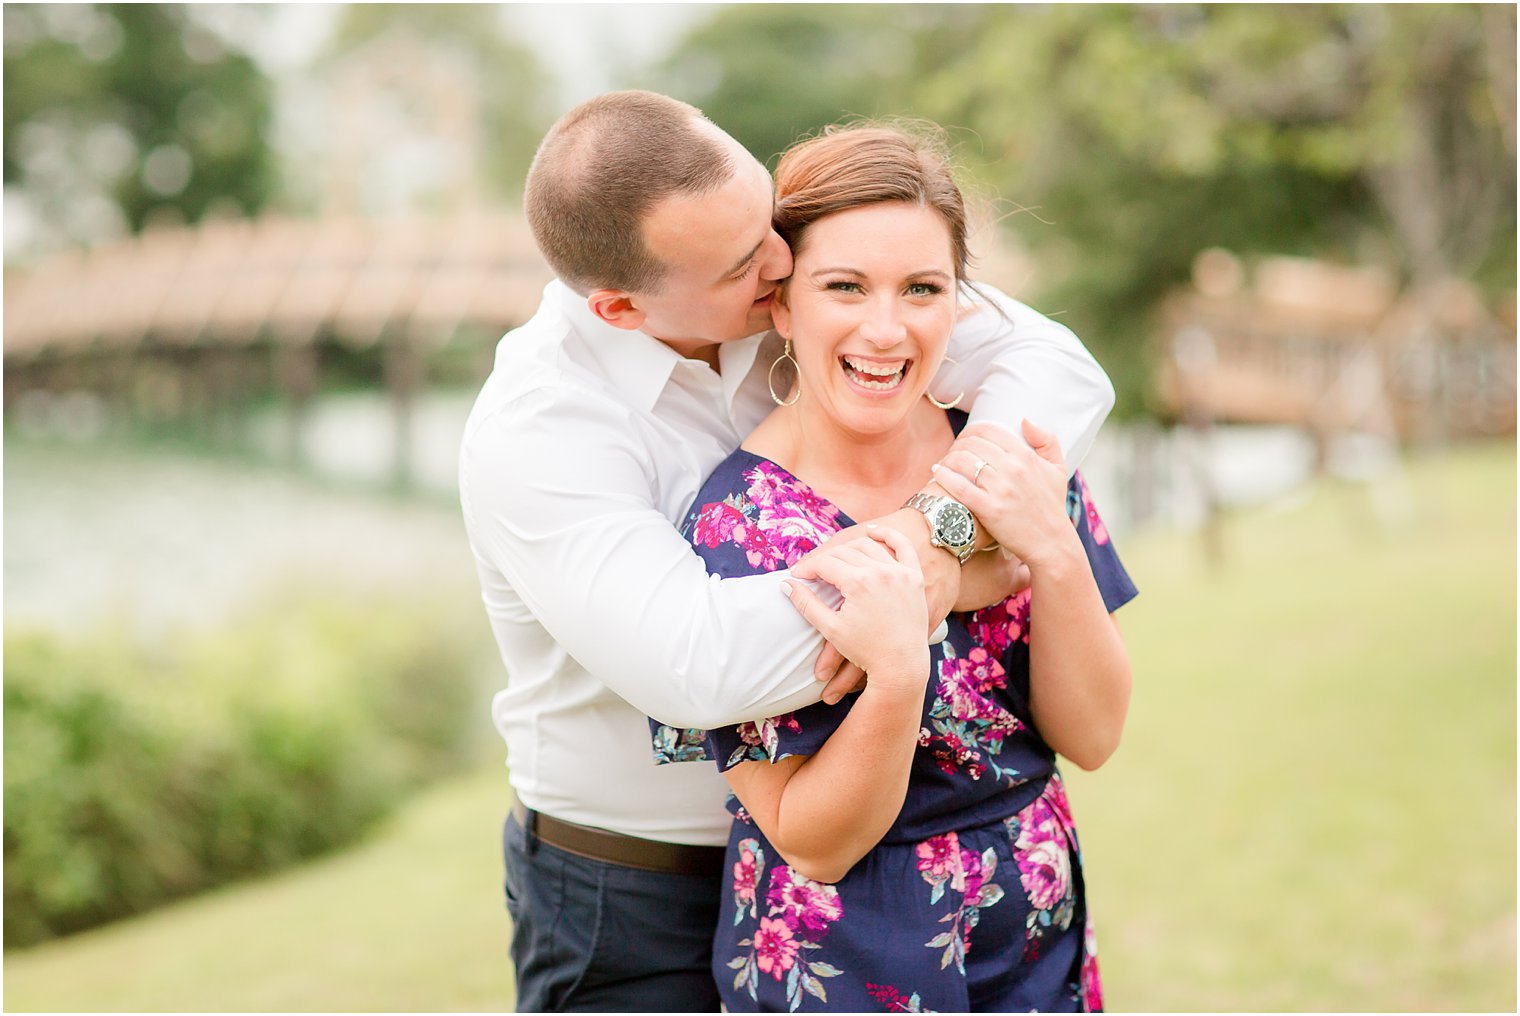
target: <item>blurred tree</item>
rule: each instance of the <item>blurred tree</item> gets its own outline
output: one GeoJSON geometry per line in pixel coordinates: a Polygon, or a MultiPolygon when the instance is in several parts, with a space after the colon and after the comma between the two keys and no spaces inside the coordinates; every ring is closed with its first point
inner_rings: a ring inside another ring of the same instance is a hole
{"type": "Polygon", "coordinates": [[[526,171],[538,142],[552,121],[548,76],[530,49],[512,38],[495,5],[453,4],[349,4],[344,7],[325,58],[328,62],[337,60],[388,34],[406,32],[448,51],[453,64],[473,79],[481,129],[481,170],[491,190],[501,196],[519,196],[526,171]]]}
{"type": "Polygon", "coordinates": [[[912,115],[911,84],[919,70],[917,41],[945,8],[918,5],[739,4],[720,7],[710,19],[694,28],[648,79],[646,85],[696,105],[759,158],[774,167],[776,156],[797,139],[827,124],[853,116],[912,115]]]}
{"type": "Polygon", "coordinates": [[[1147,310],[1186,274],[1197,251],[1218,244],[1250,252],[1309,253],[1385,262],[1418,285],[1454,272],[1512,285],[1515,268],[1514,9],[1467,6],[1298,6],[1230,5],[1018,7],[987,4],[936,31],[933,45],[958,57],[922,81],[918,97],[933,117],[974,128],[986,142],[993,177],[1005,193],[1034,206],[1050,226],[1022,230],[1054,267],[1058,280],[1042,294],[1043,305],[1069,309],[1068,321],[1101,354],[1131,412],[1144,404],[1147,310]]]}
{"type": "Polygon", "coordinates": [[[140,226],[157,213],[192,221],[219,203],[251,214],[263,205],[274,184],[274,165],[266,138],[270,119],[271,85],[250,57],[230,49],[222,37],[203,24],[192,6],[144,4],[56,5],[8,4],[4,9],[4,180],[9,196],[21,197],[44,247],[63,242],[86,242],[140,226]]]}

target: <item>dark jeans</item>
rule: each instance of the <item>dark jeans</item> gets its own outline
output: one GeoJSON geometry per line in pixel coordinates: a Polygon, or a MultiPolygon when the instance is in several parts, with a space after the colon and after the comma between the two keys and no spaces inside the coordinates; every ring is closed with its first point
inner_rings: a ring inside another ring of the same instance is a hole
{"type": "Polygon", "coordinates": [[[517,974],[517,1012],[719,1012],[720,1003],[711,968],[712,941],[719,913],[722,877],[657,873],[584,858],[537,840],[510,815],[503,828],[507,907],[513,922],[511,953],[517,974]]]}

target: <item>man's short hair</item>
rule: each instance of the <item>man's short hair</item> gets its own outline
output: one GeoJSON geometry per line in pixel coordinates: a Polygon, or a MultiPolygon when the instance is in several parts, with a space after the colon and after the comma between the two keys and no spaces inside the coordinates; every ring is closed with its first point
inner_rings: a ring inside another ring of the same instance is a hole
{"type": "Polygon", "coordinates": [[[736,168],[713,131],[700,129],[706,118],[694,106],[648,91],[622,91],[602,95],[569,111],[551,128],[538,149],[526,180],[524,207],[532,232],[543,256],[561,280],[584,296],[601,287],[632,292],[654,292],[662,282],[667,267],[644,245],[643,219],[656,204],[676,194],[709,194],[731,178],[736,168]]]}

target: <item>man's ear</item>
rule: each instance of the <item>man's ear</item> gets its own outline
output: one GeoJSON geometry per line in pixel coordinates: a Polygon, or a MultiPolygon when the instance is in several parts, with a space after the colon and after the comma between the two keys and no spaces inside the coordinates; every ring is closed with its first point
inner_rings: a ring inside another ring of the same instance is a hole
{"type": "Polygon", "coordinates": [[[598,318],[615,327],[627,330],[639,330],[646,320],[646,314],[634,305],[632,296],[625,291],[608,289],[595,290],[587,296],[588,306],[598,318]]]}

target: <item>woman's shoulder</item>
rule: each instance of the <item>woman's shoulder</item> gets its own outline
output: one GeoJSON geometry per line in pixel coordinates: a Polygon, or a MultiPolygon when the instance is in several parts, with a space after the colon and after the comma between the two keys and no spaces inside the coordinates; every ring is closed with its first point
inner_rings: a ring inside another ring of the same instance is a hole
{"type": "Polygon", "coordinates": [[[784,467],[757,452],[741,447],[720,463],[698,493],[682,527],[683,534],[709,565],[709,570],[725,576],[766,572],[788,567],[840,529],[846,521],[839,509],[784,467]]]}

